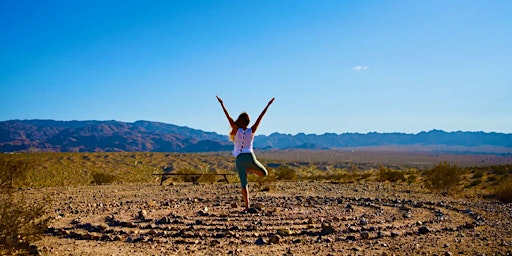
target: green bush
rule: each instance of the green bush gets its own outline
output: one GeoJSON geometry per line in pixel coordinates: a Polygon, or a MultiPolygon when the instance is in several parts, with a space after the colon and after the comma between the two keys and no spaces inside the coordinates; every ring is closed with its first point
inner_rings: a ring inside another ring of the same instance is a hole
{"type": "Polygon", "coordinates": [[[476,186],[482,183],[483,182],[482,179],[476,179],[472,181],[471,180],[470,184],[469,184],[466,186],[467,188],[476,186]]]}
{"type": "Polygon", "coordinates": [[[462,169],[455,165],[451,165],[446,162],[443,162],[426,171],[425,183],[429,187],[434,190],[442,191],[447,192],[456,188],[460,181],[460,177],[463,173],[462,169]]]}
{"type": "Polygon", "coordinates": [[[394,170],[390,168],[383,166],[382,165],[379,169],[377,180],[380,181],[389,181],[391,182],[404,181],[406,180],[405,176],[403,172],[398,170],[394,170]]]}
{"type": "Polygon", "coordinates": [[[297,179],[297,175],[296,171],[291,168],[287,166],[279,166],[275,171],[275,175],[276,175],[278,180],[295,180],[297,179]]]}
{"type": "Polygon", "coordinates": [[[23,159],[15,158],[17,156],[11,155],[0,154],[0,189],[5,189],[23,185],[26,177],[27,172],[32,166],[31,162],[23,159]]]}
{"type": "Polygon", "coordinates": [[[93,176],[92,184],[96,184],[98,185],[105,184],[109,184],[113,183],[116,179],[116,177],[115,175],[103,172],[95,172],[91,175],[93,176]]]}
{"type": "Polygon", "coordinates": [[[474,173],[472,177],[474,179],[480,179],[484,177],[484,173],[482,171],[478,171],[474,173]]]}
{"type": "Polygon", "coordinates": [[[510,179],[503,181],[496,189],[496,194],[497,198],[503,202],[508,203],[512,203],[512,179],[510,179]]]}
{"type": "Polygon", "coordinates": [[[26,202],[25,198],[22,194],[18,194],[10,190],[3,190],[0,196],[0,255],[7,254],[26,254],[30,252],[30,245],[41,238],[45,231],[47,230],[50,219],[44,216],[46,212],[44,204],[33,204],[26,202]]]}

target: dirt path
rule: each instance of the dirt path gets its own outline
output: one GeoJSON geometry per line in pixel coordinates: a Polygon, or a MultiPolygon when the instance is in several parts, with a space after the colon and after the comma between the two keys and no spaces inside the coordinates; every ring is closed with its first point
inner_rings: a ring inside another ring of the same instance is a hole
{"type": "Polygon", "coordinates": [[[341,184],[311,182],[273,183],[270,191],[265,192],[254,190],[255,184],[250,184],[252,202],[257,213],[241,213],[241,198],[236,184],[179,184],[172,186],[159,186],[151,184],[95,186],[70,188],[30,189],[28,194],[34,198],[50,195],[52,202],[49,207],[56,218],[52,223],[47,236],[36,244],[43,255],[387,255],[457,255],[503,255],[512,254],[512,205],[492,201],[478,201],[474,199],[459,199],[432,194],[417,187],[385,183],[341,184]]]}

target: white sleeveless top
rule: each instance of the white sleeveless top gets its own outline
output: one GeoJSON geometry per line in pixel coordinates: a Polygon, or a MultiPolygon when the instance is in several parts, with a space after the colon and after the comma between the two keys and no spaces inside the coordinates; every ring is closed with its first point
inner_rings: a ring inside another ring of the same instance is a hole
{"type": "Polygon", "coordinates": [[[245,131],[241,128],[239,128],[234,138],[234,149],[232,153],[235,157],[242,153],[252,153],[253,151],[253,134],[251,128],[246,129],[245,131]]]}

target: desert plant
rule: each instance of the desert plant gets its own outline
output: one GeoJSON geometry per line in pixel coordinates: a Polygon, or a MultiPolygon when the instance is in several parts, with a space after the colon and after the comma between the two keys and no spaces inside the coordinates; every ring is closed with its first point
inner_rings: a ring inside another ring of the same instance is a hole
{"type": "Polygon", "coordinates": [[[496,189],[496,194],[497,198],[503,202],[508,203],[512,203],[512,179],[510,179],[503,181],[496,189]]]}
{"type": "Polygon", "coordinates": [[[475,179],[480,179],[484,177],[484,173],[481,171],[477,171],[473,174],[472,178],[475,179]]]}
{"type": "Polygon", "coordinates": [[[278,180],[295,180],[297,179],[297,175],[296,171],[291,168],[287,166],[281,165],[283,166],[279,166],[275,171],[275,175],[276,174],[278,180]]]}
{"type": "Polygon", "coordinates": [[[43,234],[47,230],[50,219],[44,216],[46,212],[44,204],[32,204],[27,202],[23,194],[17,193],[12,190],[3,190],[0,196],[0,254],[27,254],[30,250],[30,245],[34,242],[40,239],[43,234]]]}
{"type": "Polygon", "coordinates": [[[474,187],[482,183],[484,181],[480,178],[476,179],[475,179],[469,183],[466,187],[467,188],[474,187]]]}
{"type": "Polygon", "coordinates": [[[458,185],[460,180],[460,176],[463,174],[463,170],[454,164],[454,165],[449,164],[446,162],[442,162],[430,169],[425,172],[426,175],[425,180],[426,185],[432,189],[435,190],[447,192],[454,189],[458,185]]]}
{"type": "Polygon", "coordinates": [[[0,157],[0,189],[12,188],[16,185],[21,185],[24,181],[27,171],[32,167],[32,163],[29,161],[24,159],[14,158],[14,156],[2,154],[0,157]]]}
{"type": "Polygon", "coordinates": [[[98,185],[105,184],[109,184],[113,183],[116,179],[116,176],[112,174],[104,172],[95,172],[91,175],[93,176],[92,184],[96,184],[98,185]]]}
{"type": "Polygon", "coordinates": [[[394,170],[390,168],[383,166],[382,165],[379,169],[377,180],[380,181],[389,181],[391,182],[404,181],[406,180],[405,176],[403,172],[398,170],[394,170]]]}

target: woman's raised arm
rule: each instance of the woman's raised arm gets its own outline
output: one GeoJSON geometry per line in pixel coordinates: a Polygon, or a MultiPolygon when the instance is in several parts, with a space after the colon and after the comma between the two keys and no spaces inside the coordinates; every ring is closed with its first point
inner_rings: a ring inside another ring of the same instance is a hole
{"type": "Polygon", "coordinates": [[[228,120],[231,127],[235,127],[236,125],[234,121],[230,116],[228,112],[223,103],[222,99],[217,96],[216,95],[217,99],[221,105],[224,112],[228,120]]]}
{"type": "Polygon", "coordinates": [[[251,128],[252,132],[255,133],[258,128],[261,121],[261,120],[265,114],[268,108],[273,102],[275,99],[276,98],[272,98],[268,103],[254,124],[251,128]]]}

